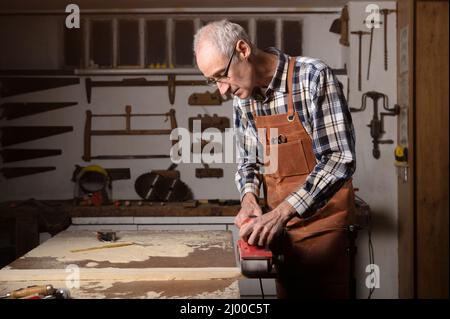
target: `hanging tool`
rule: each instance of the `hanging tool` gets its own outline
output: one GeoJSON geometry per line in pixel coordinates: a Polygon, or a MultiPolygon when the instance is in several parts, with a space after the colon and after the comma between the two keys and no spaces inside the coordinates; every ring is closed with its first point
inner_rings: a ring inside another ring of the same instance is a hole
{"type": "Polygon", "coordinates": [[[329,31],[333,33],[340,34],[340,36],[339,43],[345,46],[349,46],[348,35],[348,22],[349,18],[347,5],[345,5],[342,10],[340,18],[334,20],[329,30],[329,31]]]}
{"type": "Polygon", "coordinates": [[[149,173],[145,173],[138,177],[135,182],[135,189],[138,195],[143,199],[149,201],[174,202],[179,202],[192,199],[192,194],[187,185],[180,180],[180,172],[174,168],[178,165],[173,164],[166,170],[153,170],[149,173]]]}
{"type": "MultiPolygon", "coordinates": [[[[170,135],[173,129],[177,128],[177,123],[174,109],[170,109],[170,112],[159,114],[131,114],[131,106],[127,105],[125,108],[125,114],[94,114],[89,110],[86,111],[86,118],[84,136],[84,151],[83,160],[88,162],[92,159],[96,159],[100,160],[107,159],[133,159],[156,158],[166,158],[171,157],[168,155],[107,155],[91,156],[91,140],[92,136],[116,136],[120,135],[125,136],[148,135],[170,135]],[[170,118],[170,129],[143,129],[135,130],[131,129],[131,117],[153,117],[155,116],[165,116],[168,121],[170,118]],[[125,117],[125,130],[92,130],[92,119],[96,117],[125,117]]],[[[173,140],[171,145],[174,145],[177,141],[173,140]]]]}
{"type": "Polygon", "coordinates": [[[100,206],[105,203],[109,203],[112,199],[112,181],[107,171],[102,167],[98,165],[91,165],[84,167],[76,165],[75,171],[73,173],[72,180],[75,184],[74,195],[74,201],[76,205],[81,205],[88,206],[92,205],[96,206],[100,206]]]}
{"type": "Polygon", "coordinates": [[[379,144],[394,144],[393,140],[380,140],[381,136],[385,133],[383,126],[385,125],[383,120],[384,116],[395,116],[399,114],[400,110],[399,104],[398,106],[396,103],[392,109],[388,107],[388,96],[382,93],[374,91],[370,91],[363,94],[360,108],[354,108],[350,107],[350,112],[360,112],[365,110],[367,98],[369,98],[373,100],[374,111],[372,119],[369,125],[367,125],[370,129],[370,134],[372,138],[373,146],[372,154],[377,160],[380,156],[379,144]],[[383,108],[388,112],[381,112],[378,118],[378,100],[381,98],[383,101],[383,108]]]}
{"type": "Polygon", "coordinates": [[[3,174],[5,178],[9,179],[23,176],[35,174],[48,171],[55,170],[56,170],[56,167],[4,167],[0,169],[1,173],[3,174]]]}
{"type": "Polygon", "coordinates": [[[369,32],[361,31],[352,31],[351,34],[353,34],[358,35],[359,41],[359,49],[358,68],[358,91],[361,91],[361,72],[362,60],[361,62],[362,56],[362,36],[370,34],[369,32]]]}
{"type": "Polygon", "coordinates": [[[151,81],[144,78],[130,79],[124,79],[120,81],[94,81],[89,78],[85,78],[85,85],[86,89],[87,101],[90,105],[91,102],[92,88],[97,87],[143,87],[164,86],[168,86],[170,104],[173,104],[175,97],[175,86],[205,86],[207,85],[206,81],[202,80],[175,80],[175,75],[169,73],[167,81],[159,80],[155,80],[151,81]]]}
{"type": "Polygon", "coordinates": [[[342,8],[340,20],[341,21],[340,26],[340,38],[339,43],[345,46],[349,46],[350,45],[348,37],[348,24],[349,19],[348,6],[346,5],[342,8]]]}
{"type": "Polygon", "coordinates": [[[389,9],[383,8],[385,9],[381,9],[380,12],[383,16],[384,28],[384,69],[387,70],[388,70],[388,59],[387,40],[387,19],[389,14],[393,12],[395,12],[397,11],[393,9],[389,9]]]}
{"type": "Polygon", "coordinates": [[[6,163],[38,158],[45,157],[54,156],[62,154],[62,151],[58,149],[4,149],[0,151],[0,153],[3,159],[3,163],[6,163]]]}
{"type": "Polygon", "coordinates": [[[79,78],[62,78],[56,77],[52,78],[32,77],[2,77],[0,80],[0,97],[7,97],[15,95],[39,91],[67,86],[72,85],[79,84],[80,82],[79,78]]]}
{"type": "Polygon", "coordinates": [[[226,117],[218,116],[217,114],[213,114],[213,116],[211,116],[207,114],[203,115],[203,116],[199,114],[197,117],[190,117],[189,120],[189,128],[190,132],[193,132],[193,122],[197,120],[201,121],[201,132],[202,132],[208,128],[216,128],[220,130],[222,132],[224,132],[226,128],[230,128],[230,119],[226,117]]]}
{"type": "Polygon", "coordinates": [[[2,131],[1,138],[2,146],[8,146],[24,142],[35,140],[46,137],[60,134],[68,132],[73,131],[73,126],[5,126],[0,128],[1,133],[2,131]]]}
{"type": "MultiPolygon", "coordinates": [[[[130,168],[104,168],[107,173],[109,177],[112,181],[117,180],[126,180],[131,178],[130,172],[130,168]]],[[[72,179],[73,183],[76,179],[76,177],[80,172],[81,170],[85,168],[85,167],[79,165],[75,165],[75,169],[72,175],[72,179]]]]}
{"type": "Polygon", "coordinates": [[[143,199],[150,202],[159,201],[158,197],[156,195],[155,189],[158,188],[164,176],[151,172],[149,173],[145,173],[141,175],[136,179],[135,184],[135,190],[138,195],[143,199]]]}
{"type": "Polygon", "coordinates": [[[77,105],[77,102],[55,102],[51,103],[5,103],[0,106],[3,110],[2,114],[0,118],[5,118],[8,120],[10,120],[48,111],[54,110],[71,106],[77,105]]]}
{"type": "Polygon", "coordinates": [[[188,104],[192,106],[217,105],[221,105],[222,103],[231,99],[231,95],[229,94],[225,95],[221,95],[219,90],[217,88],[217,90],[213,92],[195,93],[191,94],[188,99],[188,104]]]}
{"type": "Polygon", "coordinates": [[[223,176],[223,169],[221,168],[210,168],[208,164],[203,163],[204,168],[196,168],[195,171],[195,176],[198,178],[222,178],[223,176]]]}
{"type": "Polygon", "coordinates": [[[192,195],[189,189],[186,184],[179,179],[175,179],[166,177],[163,177],[160,181],[159,185],[155,189],[155,194],[158,199],[163,202],[181,202],[192,199],[192,195]]]}
{"type": "Polygon", "coordinates": [[[369,52],[368,55],[368,61],[367,76],[367,80],[369,80],[370,71],[371,59],[372,49],[373,39],[375,24],[374,20],[371,20],[370,23],[371,26],[370,31],[369,52]]]}

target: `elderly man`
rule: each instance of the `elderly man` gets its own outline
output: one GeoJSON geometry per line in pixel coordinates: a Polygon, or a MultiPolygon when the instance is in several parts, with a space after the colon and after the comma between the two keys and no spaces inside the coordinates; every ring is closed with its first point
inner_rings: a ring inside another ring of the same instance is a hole
{"type": "Polygon", "coordinates": [[[354,195],[350,179],[355,169],[355,138],[350,114],[341,88],[331,69],[320,60],[306,57],[290,57],[274,48],[263,50],[254,47],[242,27],[226,20],[208,23],[198,31],[194,39],[194,51],[198,67],[210,84],[216,84],[221,94],[233,93],[234,126],[237,137],[237,146],[240,154],[236,182],[241,195],[241,208],[234,222],[240,229],[240,234],[250,245],[269,246],[283,254],[285,261],[277,266],[277,293],[279,297],[316,298],[349,298],[350,266],[348,229],[354,210],[354,195]],[[264,148],[268,151],[277,151],[278,166],[275,172],[265,173],[264,148]],[[263,214],[258,198],[262,181],[265,194],[267,213],[263,214]],[[270,129],[278,129],[275,139],[270,134],[270,129]],[[258,134],[259,129],[263,129],[264,135],[258,134]]]}

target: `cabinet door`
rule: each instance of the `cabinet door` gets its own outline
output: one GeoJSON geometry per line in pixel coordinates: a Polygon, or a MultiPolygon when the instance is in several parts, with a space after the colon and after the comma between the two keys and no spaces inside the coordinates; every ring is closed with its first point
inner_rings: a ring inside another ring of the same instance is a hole
{"type": "Polygon", "coordinates": [[[448,50],[449,46],[448,37],[448,1],[417,1],[416,6],[416,55],[415,78],[416,112],[415,116],[416,126],[416,199],[416,237],[417,283],[417,298],[448,298],[449,294],[449,196],[448,172],[449,162],[449,141],[448,137],[449,123],[449,85],[448,50]]]}

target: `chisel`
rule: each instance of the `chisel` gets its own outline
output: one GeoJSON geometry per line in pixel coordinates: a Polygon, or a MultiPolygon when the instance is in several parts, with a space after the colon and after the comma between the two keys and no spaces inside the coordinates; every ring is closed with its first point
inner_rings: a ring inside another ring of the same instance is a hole
{"type": "Polygon", "coordinates": [[[33,295],[42,295],[46,296],[51,295],[55,293],[55,288],[51,285],[40,285],[38,286],[32,286],[25,288],[19,289],[6,294],[7,295],[0,296],[0,299],[15,299],[22,298],[33,295]]]}

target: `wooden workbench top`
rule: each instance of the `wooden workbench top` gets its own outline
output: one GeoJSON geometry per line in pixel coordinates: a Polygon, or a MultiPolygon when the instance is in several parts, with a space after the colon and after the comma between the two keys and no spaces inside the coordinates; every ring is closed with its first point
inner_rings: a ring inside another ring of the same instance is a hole
{"type": "Polygon", "coordinates": [[[117,242],[135,243],[127,246],[75,252],[73,250],[103,246],[108,243],[98,241],[95,232],[85,231],[63,231],[4,268],[0,270],[0,294],[35,284],[51,284],[59,288],[66,288],[68,278],[79,283],[79,288],[70,289],[72,297],[77,298],[239,298],[238,280],[241,274],[236,265],[231,233],[227,231],[130,231],[116,232],[119,238],[117,242]]]}

